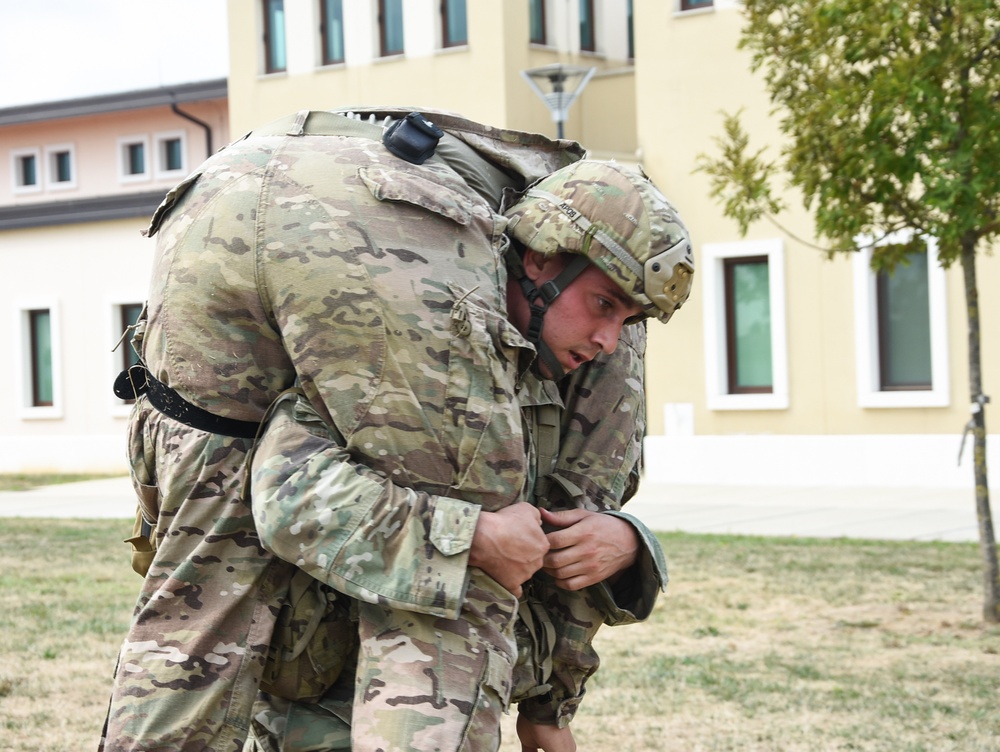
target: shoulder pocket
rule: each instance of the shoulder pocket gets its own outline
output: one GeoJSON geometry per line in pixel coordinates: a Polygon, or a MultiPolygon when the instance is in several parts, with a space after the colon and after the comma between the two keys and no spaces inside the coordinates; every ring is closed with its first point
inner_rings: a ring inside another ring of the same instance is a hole
{"type": "Polygon", "coordinates": [[[474,203],[468,188],[458,177],[445,170],[439,170],[426,167],[411,171],[382,165],[372,165],[358,169],[359,176],[377,200],[403,202],[425,209],[447,218],[462,226],[468,226],[472,220],[474,203]]]}

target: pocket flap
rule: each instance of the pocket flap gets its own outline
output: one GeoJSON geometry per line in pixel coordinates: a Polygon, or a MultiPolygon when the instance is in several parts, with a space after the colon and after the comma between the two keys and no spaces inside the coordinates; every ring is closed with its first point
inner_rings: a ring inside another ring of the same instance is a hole
{"type": "Polygon", "coordinates": [[[445,172],[437,172],[424,169],[428,176],[415,172],[378,165],[359,168],[359,176],[377,200],[402,202],[417,206],[447,218],[463,226],[468,226],[472,220],[473,206],[470,198],[461,191],[466,188],[456,177],[445,172]]]}

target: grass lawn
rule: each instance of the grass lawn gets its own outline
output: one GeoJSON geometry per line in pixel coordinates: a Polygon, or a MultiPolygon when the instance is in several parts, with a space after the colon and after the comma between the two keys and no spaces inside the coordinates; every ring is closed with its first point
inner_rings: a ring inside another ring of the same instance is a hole
{"type": "MultiPolygon", "coordinates": [[[[977,545],[679,535],[662,536],[671,570],[671,587],[647,623],[603,630],[597,640],[603,663],[573,724],[580,752],[880,750],[895,752],[1000,751],[1000,628],[982,624],[980,559],[977,545]]],[[[0,519],[0,749],[15,752],[62,752],[94,749],[105,713],[116,651],[125,632],[139,580],[129,567],[127,546],[119,542],[131,532],[130,521],[25,520],[0,519]]],[[[503,752],[517,752],[512,716],[504,726],[503,752]]]]}

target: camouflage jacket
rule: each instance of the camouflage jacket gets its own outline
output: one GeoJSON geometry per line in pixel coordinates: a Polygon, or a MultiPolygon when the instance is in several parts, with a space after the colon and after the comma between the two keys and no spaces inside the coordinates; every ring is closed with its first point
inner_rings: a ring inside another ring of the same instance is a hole
{"type": "MultiPolygon", "coordinates": [[[[433,115],[450,139],[436,158],[417,166],[391,156],[361,128],[332,113],[315,112],[296,115],[261,129],[214,156],[168,195],[150,223],[159,240],[142,355],[154,376],[191,403],[216,415],[258,422],[279,393],[298,380],[323,423],[335,427],[356,469],[387,490],[381,501],[401,492],[408,501],[393,508],[404,524],[387,527],[383,543],[390,549],[412,546],[427,526],[431,545],[418,546],[426,576],[403,583],[363,578],[353,595],[384,598],[405,608],[452,611],[461,600],[468,550],[479,509],[493,510],[527,497],[529,468],[522,415],[521,353],[530,348],[504,318],[505,238],[490,186],[506,180],[513,189],[580,157],[577,145],[478,125],[451,115],[433,115]],[[466,156],[470,150],[488,160],[487,168],[466,156]],[[448,258],[445,276],[430,261],[448,258]],[[484,435],[491,441],[488,456],[482,454],[484,435]]],[[[219,626],[205,598],[212,589],[212,569],[232,562],[210,552],[223,539],[253,558],[253,584],[231,582],[221,594],[229,598],[251,592],[268,612],[280,598],[281,571],[271,567],[247,515],[215,512],[206,502],[238,506],[247,440],[196,436],[152,413],[141,400],[131,447],[145,469],[135,475],[138,486],[157,499],[143,506],[160,542],[121,659],[111,717],[148,719],[134,728],[136,737],[150,734],[149,709],[132,707],[169,690],[200,691],[223,674],[207,668],[228,663],[227,654],[250,655],[258,665],[271,634],[263,627],[233,643],[191,639],[219,626]],[[157,666],[166,655],[182,656],[183,676],[164,679],[157,666]],[[192,525],[185,509],[197,501],[206,524],[192,525]]],[[[246,688],[221,702],[230,732],[194,718],[188,731],[212,749],[232,749],[225,734],[240,734],[246,688]]],[[[536,393],[555,403],[554,388],[540,384],[536,393]]],[[[327,576],[340,575],[342,562],[326,561],[327,576]]],[[[233,682],[246,673],[234,665],[233,682]]],[[[378,113],[401,117],[404,109],[378,113]]]]}

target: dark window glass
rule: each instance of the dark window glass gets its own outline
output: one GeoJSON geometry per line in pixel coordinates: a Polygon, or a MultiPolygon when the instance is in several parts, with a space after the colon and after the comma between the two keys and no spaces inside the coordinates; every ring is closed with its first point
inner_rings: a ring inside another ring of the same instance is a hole
{"type": "Polygon", "coordinates": [[[28,311],[29,319],[31,358],[32,406],[53,406],[53,377],[51,327],[50,311],[46,309],[28,311]]]}
{"type": "Polygon", "coordinates": [[[724,260],[724,275],[728,380],[728,389],[730,394],[755,393],[771,393],[773,388],[771,338],[771,322],[768,260],[766,256],[759,257],[733,258],[724,260]]]}
{"type": "Polygon", "coordinates": [[[335,64],[344,62],[344,38],[343,5],[342,0],[321,0],[321,30],[323,55],[322,60],[323,65],[335,64]]]}
{"type": "Polygon", "coordinates": [[[71,155],[69,151],[60,151],[53,154],[53,177],[55,182],[59,183],[72,182],[71,155]]]}
{"type": "Polygon", "coordinates": [[[126,144],[126,175],[141,175],[146,172],[145,163],[145,145],[141,143],[126,144]]]}
{"type": "Polygon", "coordinates": [[[876,276],[880,379],[880,390],[885,391],[908,390],[931,390],[932,383],[928,267],[927,254],[923,252],[908,255],[906,264],[899,264],[892,273],[880,272],[876,276]]]}
{"type": "Polygon", "coordinates": [[[680,10],[684,11],[710,7],[714,5],[714,0],[681,0],[680,5],[680,10]]]}
{"type": "Polygon", "coordinates": [[[265,24],[264,35],[265,57],[265,73],[284,72],[287,68],[286,36],[284,6],[283,0],[264,0],[264,14],[265,24]]]}
{"type": "Polygon", "coordinates": [[[466,0],[442,0],[441,4],[442,12],[442,38],[444,47],[464,45],[468,43],[466,0]]]}
{"type": "Polygon", "coordinates": [[[404,53],[404,45],[402,0],[379,0],[379,19],[381,56],[388,56],[404,53]]]}
{"type": "Polygon", "coordinates": [[[131,337],[131,332],[129,332],[129,327],[134,326],[138,319],[143,307],[142,303],[136,303],[132,304],[124,304],[120,306],[120,317],[121,329],[123,333],[127,333],[121,345],[122,359],[122,368],[125,369],[138,363],[139,357],[130,343],[131,337]]]}
{"type": "Polygon", "coordinates": [[[19,187],[26,187],[38,185],[37,167],[37,161],[34,155],[24,155],[17,158],[18,168],[18,183],[19,187]]]}
{"type": "Polygon", "coordinates": [[[530,24],[530,42],[536,44],[547,44],[545,6],[545,0],[530,0],[529,4],[530,24]]]}
{"type": "Polygon", "coordinates": [[[183,169],[182,142],[180,138],[172,138],[166,139],[162,142],[163,156],[163,166],[165,171],[175,171],[183,169]]]}
{"type": "Polygon", "coordinates": [[[633,4],[632,0],[628,0],[627,5],[627,33],[628,57],[630,60],[635,58],[634,49],[634,33],[633,10],[633,4]]]}
{"type": "Polygon", "coordinates": [[[588,51],[596,51],[596,33],[595,28],[594,5],[593,0],[579,0],[580,24],[580,44],[581,50],[588,51]]]}

